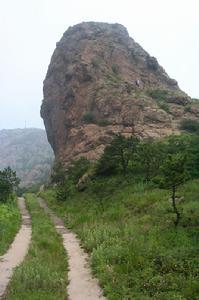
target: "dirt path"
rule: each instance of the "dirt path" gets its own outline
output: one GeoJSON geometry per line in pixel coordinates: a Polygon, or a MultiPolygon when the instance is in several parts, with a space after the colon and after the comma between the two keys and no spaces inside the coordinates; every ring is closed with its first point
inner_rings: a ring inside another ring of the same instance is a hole
{"type": "Polygon", "coordinates": [[[97,280],[92,277],[90,269],[88,265],[88,256],[83,250],[80,246],[79,240],[77,238],[75,234],[65,228],[63,221],[54,214],[48,207],[43,199],[39,198],[38,200],[40,205],[50,216],[55,226],[58,233],[62,235],[64,247],[68,255],[69,261],[69,275],[68,273],[69,278],[68,293],[69,300],[99,300],[97,299],[106,300],[103,296],[98,283],[97,280]]]}
{"type": "Polygon", "coordinates": [[[7,286],[15,268],[22,262],[28,250],[28,248],[31,238],[31,223],[30,216],[26,208],[24,198],[18,198],[18,204],[20,211],[22,215],[22,223],[21,227],[14,240],[6,254],[2,256],[0,256],[0,299],[2,299],[5,292],[7,286]]]}

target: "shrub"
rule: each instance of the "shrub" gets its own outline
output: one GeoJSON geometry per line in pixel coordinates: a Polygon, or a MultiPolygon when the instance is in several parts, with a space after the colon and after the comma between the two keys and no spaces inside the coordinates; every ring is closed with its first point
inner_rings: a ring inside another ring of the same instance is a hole
{"type": "Polygon", "coordinates": [[[65,201],[74,195],[75,191],[75,187],[72,181],[70,180],[64,180],[66,181],[62,184],[58,184],[56,188],[56,199],[59,201],[65,201]]]}
{"type": "Polygon", "coordinates": [[[83,122],[88,124],[91,123],[95,123],[95,118],[92,112],[85,112],[85,113],[82,118],[83,122]]]}
{"type": "Polygon", "coordinates": [[[6,202],[11,196],[14,191],[16,191],[17,188],[20,182],[19,178],[16,176],[16,172],[14,171],[9,167],[8,167],[1,171],[0,172],[0,202],[6,202]]]}
{"type": "Polygon", "coordinates": [[[73,162],[71,166],[69,168],[67,172],[68,174],[68,178],[72,180],[74,184],[77,184],[80,178],[87,172],[91,165],[89,160],[83,157],[81,157],[81,158],[73,162]]]}
{"type": "Polygon", "coordinates": [[[164,100],[166,99],[168,95],[168,91],[164,90],[151,90],[153,91],[149,91],[148,94],[149,96],[156,100],[164,100]]]}
{"type": "Polygon", "coordinates": [[[66,177],[66,171],[63,165],[60,161],[56,161],[54,165],[52,171],[51,178],[51,182],[55,184],[60,184],[64,182],[66,177]]]}
{"type": "Polygon", "coordinates": [[[115,64],[112,65],[112,70],[114,74],[118,75],[119,73],[119,66],[115,64]]]}
{"type": "Polygon", "coordinates": [[[187,119],[186,119],[182,121],[180,127],[183,130],[185,130],[189,132],[199,134],[199,122],[193,120],[187,119]]]}
{"type": "Polygon", "coordinates": [[[158,101],[157,103],[159,107],[168,113],[170,112],[170,109],[168,103],[162,101],[158,101]]]}
{"type": "Polygon", "coordinates": [[[168,94],[168,91],[164,90],[151,90],[153,91],[148,91],[148,95],[155,100],[156,100],[157,105],[162,109],[168,113],[170,112],[169,106],[167,102],[165,102],[167,98],[168,94]]]}
{"type": "Polygon", "coordinates": [[[91,62],[91,63],[94,69],[95,67],[96,69],[99,68],[100,64],[101,64],[101,60],[98,58],[93,58],[91,62]]]}
{"type": "Polygon", "coordinates": [[[112,123],[108,120],[106,119],[102,119],[97,122],[98,125],[103,127],[104,126],[112,125],[110,124],[112,123]]]}

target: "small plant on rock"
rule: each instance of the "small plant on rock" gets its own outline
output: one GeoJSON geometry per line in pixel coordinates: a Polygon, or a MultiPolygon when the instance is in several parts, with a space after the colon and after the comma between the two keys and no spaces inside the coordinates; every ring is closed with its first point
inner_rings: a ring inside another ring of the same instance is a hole
{"type": "Polygon", "coordinates": [[[88,124],[91,123],[95,123],[95,118],[92,112],[85,112],[82,118],[83,122],[88,124]]]}

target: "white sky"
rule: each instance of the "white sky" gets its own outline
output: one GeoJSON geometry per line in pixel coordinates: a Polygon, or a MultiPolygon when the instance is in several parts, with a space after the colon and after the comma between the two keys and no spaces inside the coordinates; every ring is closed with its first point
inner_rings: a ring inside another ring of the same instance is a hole
{"type": "Polygon", "coordinates": [[[100,21],[112,23],[121,23],[127,28],[129,33],[144,49],[157,58],[160,63],[171,77],[176,79],[183,90],[193,97],[199,98],[198,72],[199,68],[199,0],[125,0],[121,1],[113,0],[0,0],[0,39],[1,43],[0,50],[0,129],[5,128],[28,127],[44,127],[39,115],[40,106],[42,98],[42,86],[50,59],[56,44],[60,39],[69,26],[85,21],[100,21]]]}

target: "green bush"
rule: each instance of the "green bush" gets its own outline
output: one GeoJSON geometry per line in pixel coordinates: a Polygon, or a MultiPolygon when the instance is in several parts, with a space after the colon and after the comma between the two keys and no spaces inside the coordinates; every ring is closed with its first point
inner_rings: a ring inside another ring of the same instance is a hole
{"type": "Polygon", "coordinates": [[[170,109],[168,103],[166,101],[168,95],[168,91],[164,90],[151,90],[153,91],[148,91],[148,95],[155,100],[158,106],[162,109],[168,113],[170,112],[170,109]]]}
{"type": "Polygon", "coordinates": [[[159,107],[168,113],[170,112],[170,109],[168,103],[162,101],[158,101],[157,103],[159,107]]]}
{"type": "Polygon", "coordinates": [[[80,178],[87,172],[91,165],[89,160],[83,157],[81,157],[81,158],[73,162],[69,168],[67,172],[68,174],[68,178],[72,180],[74,184],[77,184],[80,178]]]}
{"type": "Polygon", "coordinates": [[[112,70],[114,74],[118,75],[119,73],[119,66],[115,64],[112,65],[112,70]]]}
{"type": "Polygon", "coordinates": [[[74,183],[70,180],[66,180],[63,184],[60,184],[56,186],[56,199],[59,201],[65,201],[69,199],[74,195],[75,191],[75,187],[74,183]]]}
{"type": "Polygon", "coordinates": [[[93,58],[91,62],[91,63],[94,69],[95,67],[96,69],[99,68],[100,64],[102,63],[101,59],[97,58],[93,58]]]}
{"type": "Polygon", "coordinates": [[[14,171],[9,167],[8,167],[1,171],[0,172],[0,202],[7,202],[10,198],[14,191],[16,191],[17,188],[20,182],[19,178],[16,176],[16,172],[14,171]]]}
{"type": "Polygon", "coordinates": [[[166,99],[168,95],[168,91],[164,90],[157,90],[159,89],[155,90],[148,91],[148,95],[154,99],[157,100],[164,100],[166,99]]]}
{"type": "MultiPolygon", "coordinates": [[[[73,195],[76,190],[76,185],[81,177],[89,170],[91,164],[90,163],[86,158],[82,157],[80,159],[72,162],[72,163],[65,172],[62,179],[57,182],[56,191],[56,199],[60,201],[64,201],[69,199],[69,198],[73,196],[73,195]]],[[[56,178],[56,173],[55,176],[56,178]]]]}
{"type": "Polygon", "coordinates": [[[106,119],[102,119],[97,122],[98,125],[103,127],[104,126],[112,125],[110,124],[112,123],[108,120],[106,119]]]}
{"type": "Polygon", "coordinates": [[[189,132],[199,134],[199,122],[193,120],[187,119],[186,119],[182,121],[180,127],[183,130],[185,130],[189,132]]]}
{"type": "Polygon", "coordinates": [[[88,124],[91,123],[95,123],[95,118],[92,112],[85,112],[82,118],[83,122],[88,124]]]}

